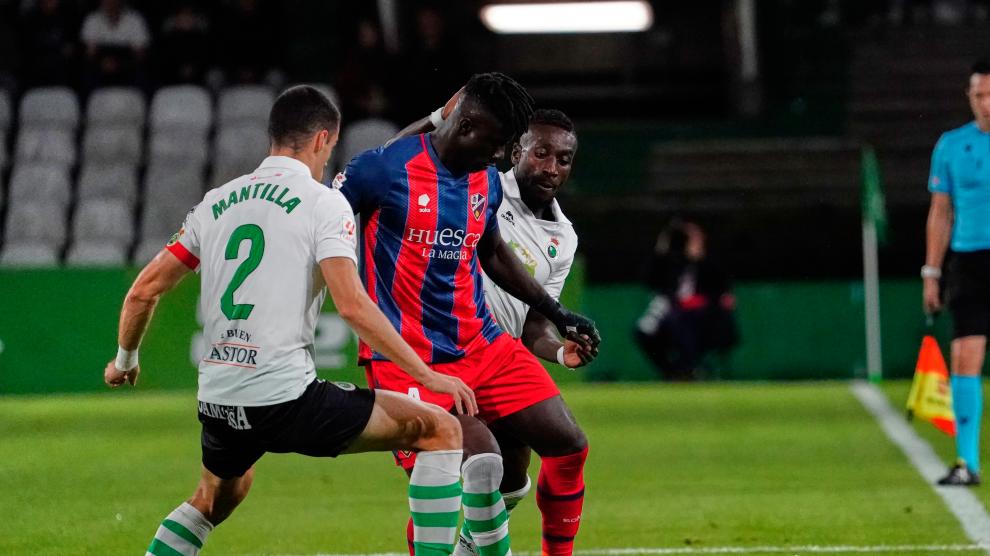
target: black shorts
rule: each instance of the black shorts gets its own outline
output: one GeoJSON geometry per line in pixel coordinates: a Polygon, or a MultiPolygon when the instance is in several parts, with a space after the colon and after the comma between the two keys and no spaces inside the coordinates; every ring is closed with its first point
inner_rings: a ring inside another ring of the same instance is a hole
{"type": "Polygon", "coordinates": [[[253,407],[231,406],[199,402],[199,419],[202,424],[202,463],[211,472],[224,480],[243,476],[265,452],[296,453],[317,457],[335,457],[349,446],[364,429],[370,418],[375,398],[374,391],[357,387],[348,383],[333,383],[317,379],[311,383],[300,397],[295,400],[274,405],[253,407]]]}
{"type": "Polygon", "coordinates": [[[971,252],[953,253],[948,265],[948,271],[946,279],[946,296],[953,323],[953,339],[968,336],[987,336],[990,332],[990,249],[971,252]]]}

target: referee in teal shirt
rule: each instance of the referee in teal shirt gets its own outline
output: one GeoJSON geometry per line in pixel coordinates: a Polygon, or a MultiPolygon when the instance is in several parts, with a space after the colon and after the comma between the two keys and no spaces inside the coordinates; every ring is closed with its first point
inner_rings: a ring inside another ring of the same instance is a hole
{"type": "Polygon", "coordinates": [[[921,271],[924,284],[924,310],[931,315],[941,309],[940,282],[943,261],[948,247],[952,252],[946,274],[946,298],[953,324],[953,340],[951,346],[952,395],[957,424],[957,461],[938,483],[942,485],[978,485],[980,481],[979,435],[983,400],[981,378],[990,323],[990,61],[981,61],[974,65],[970,77],[967,94],[975,121],[943,134],[934,148],[929,183],[931,202],[927,223],[926,262],[921,271]]]}

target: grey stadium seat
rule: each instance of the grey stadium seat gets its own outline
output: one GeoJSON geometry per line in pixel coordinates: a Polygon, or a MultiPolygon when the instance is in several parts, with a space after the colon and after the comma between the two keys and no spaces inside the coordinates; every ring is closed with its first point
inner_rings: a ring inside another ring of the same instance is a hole
{"type": "Polygon", "coordinates": [[[232,125],[266,125],[275,96],[270,88],[258,85],[243,85],[225,89],[219,94],[217,124],[221,127],[232,125]]]}
{"type": "Polygon", "coordinates": [[[164,247],[167,240],[150,239],[141,241],[134,250],[131,261],[134,266],[144,266],[154,258],[164,247]]]}
{"type": "Polygon", "coordinates": [[[59,166],[33,164],[17,165],[11,176],[9,197],[10,203],[36,200],[63,205],[69,204],[71,188],[68,172],[66,168],[59,166]]]}
{"type": "Polygon", "coordinates": [[[66,265],[77,267],[106,267],[121,266],[126,264],[126,247],[120,244],[92,241],[86,241],[73,243],[66,256],[66,265]]]}
{"type": "Polygon", "coordinates": [[[269,140],[267,128],[258,126],[221,127],[214,143],[214,163],[211,174],[210,185],[216,187],[232,179],[254,170],[267,154],[269,150],[269,140]]]}
{"type": "Polygon", "coordinates": [[[108,127],[99,126],[87,128],[83,138],[82,153],[84,163],[97,161],[104,162],[124,162],[137,165],[142,161],[143,141],[141,130],[135,127],[108,127]]]}
{"type": "Polygon", "coordinates": [[[34,163],[46,163],[63,165],[68,167],[74,165],[76,160],[76,145],[74,132],[66,129],[48,128],[22,128],[17,138],[15,157],[15,164],[34,163]]]}
{"type": "Polygon", "coordinates": [[[146,117],[146,107],[144,97],[138,89],[126,87],[109,87],[96,90],[91,95],[87,104],[86,118],[87,126],[116,127],[125,126],[139,130],[143,128],[146,117]]]}
{"type": "Polygon", "coordinates": [[[51,245],[36,242],[20,243],[5,242],[0,258],[0,266],[10,268],[53,267],[58,265],[58,249],[51,245]]]}
{"type": "Polygon", "coordinates": [[[148,156],[150,164],[195,165],[202,169],[209,155],[209,148],[205,136],[186,134],[179,130],[167,130],[153,133],[150,139],[148,156]]]}
{"type": "Polygon", "coordinates": [[[131,206],[135,203],[138,193],[137,167],[127,163],[107,164],[97,162],[86,164],[80,173],[77,191],[77,195],[80,200],[103,199],[114,199],[121,200],[131,206]]]}
{"type": "Polygon", "coordinates": [[[143,187],[143,195],[145,206],[152,205],[175,207],[187,210],[202,199],[204,192],[204,186],[202,174],[197,168],[186,166],[177,167],[168,165],[156,165],[149,168],[145,176],[143,187]]]}
{"type": "Polygon", "coordinates": [[[12,204],[7,217],[4,239],[8,242],[35,243],[44,243],[59,249],[65,242],[66,236],[66,211],[63,205],[35,201],[12,204]]]}
{"type": "Polygon", "coordinates": [[[0,130],[0,170],[3,170],[6,166],[8,162],[9,158],[7,154],[7,143],[5,134],[0,130]]]}
{"type": "Polygon", "coordinates": [[[24,95],[21,100],[19,117],[22,128],[36,128],[40,127],[64,129],[73,131],[78,127],[80,110],[78,100],[74,92],[66,87],[42,87],[29,90],[24,95]]]}
{"type": "Polygon", "coordinates": [[[184,207],[176,205],[156,205],[145,203],[142,216],[140,231],[140,241],[134,255],[134,263],[143,263],[151,259],[158,251],[162,249],[171,236],[180,229],[192,205],[184,207]]]}
{"type": "Polygon", "coordinates": [[[202,87],[191,85],[180,85],[160,88],[153,98],[150,111],[150,123],[152,130],[175,129],[181,129],[190,132],[205,135],[212,126],[213,114],[212,101],[207,91],[202,87]]]}
{"type": "Polygon", "coordinates": [[[120,245],[129,245],[133,239],[133,219],[129,205],[121,200],[92,199],[84,201],[78,205],[73,223],[73,237],[76,243],[81,242],[105,242],[120,245]]]}
{"type": "Polygon", "coordinates": [[[340,152],[344,164],[348,163],[353,157],[369,149],[378,147],[394,136],[400,130],[393,123],[380,119],[372,118],[353,123],[342,132],[340,152]]]}

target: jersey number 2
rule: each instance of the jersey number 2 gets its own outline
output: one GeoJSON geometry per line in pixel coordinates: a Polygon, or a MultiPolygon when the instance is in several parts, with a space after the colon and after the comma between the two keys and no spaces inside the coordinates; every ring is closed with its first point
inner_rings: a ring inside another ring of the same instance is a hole
{"type": "Polygon", "coordinates": [[[237,260],[241,243],[245,240],[250,241],[250,250],[247,258],[239,265],[221,298],[221,310],[229,320],[238,320],[247,319],[254,308],[254,304],[234,304],[234,293],[251,273],[259,266],[264,252],[265,242],[263,231],[259,226],[252,224],[245,224],[236,228],[232,234],[226,246],[225,255],[225,260],[237,260]]]}

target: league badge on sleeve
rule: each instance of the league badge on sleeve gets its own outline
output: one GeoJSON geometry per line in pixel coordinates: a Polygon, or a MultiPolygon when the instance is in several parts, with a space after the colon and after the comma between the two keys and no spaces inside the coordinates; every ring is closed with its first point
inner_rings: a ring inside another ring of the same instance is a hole
{"type": "Polygon", "coordinates": [[[340,228],[341,237],[347,240],[354,245],[357,246],[356,233],[356,225],[352,217],[348,215],[343,215],[341,218],[341,230],[340,228]]]}
{"type": "Polygon", "coordinates": [[[336,174],[331,183],[331,187],[338,190],[342,188],[346,179],[346,174],[342,171],[336,174]]]}
{"type": "Polygon", "coordinates": [[[483,215],[486,204],[486,197],[480,193],[473,193],[470,198],[470,205],[472,213],[476,221],[480,220],[482,215],[483,215]]]}

